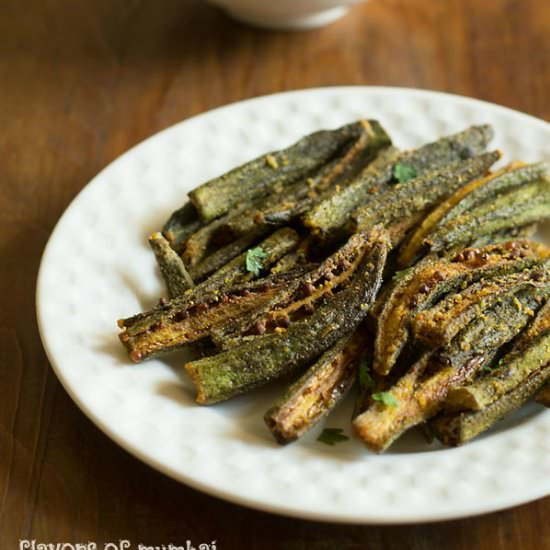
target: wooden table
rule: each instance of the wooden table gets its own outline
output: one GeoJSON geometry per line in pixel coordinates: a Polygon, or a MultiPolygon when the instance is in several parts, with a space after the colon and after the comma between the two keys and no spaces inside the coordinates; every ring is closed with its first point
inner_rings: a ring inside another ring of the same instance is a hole
{"type": "Polygon", "coordinates": [[[106,542],[121,539],[159,545],[191,540],[196,544],[217,539],[217,549],[384,549],[388,548],[509,549],[550,548],[550,498],[490,516],[439,524],[397,527],[348,527],[288,519],[246,509],[201,494],[167,478],[134,459],[96,429],[71,401],[51,370],[39,340],[34,313],[34,287],[41,253],[55,222],[78,191],[104,166],[147,136],[185,118],[223,104],[263,94],[298,88],[342,84],[399,85],[449,91],[494,101],[550,120],[550,4],[545,0],[374,0],[353,10],[348,17],[324,29],[305,33],[261,32],[230,21],[222,13],[198,0],[3,0],[0,12],[0,260],[0,549],[18,548],[17,539],[35,539],[39,542],[106,542]]]}

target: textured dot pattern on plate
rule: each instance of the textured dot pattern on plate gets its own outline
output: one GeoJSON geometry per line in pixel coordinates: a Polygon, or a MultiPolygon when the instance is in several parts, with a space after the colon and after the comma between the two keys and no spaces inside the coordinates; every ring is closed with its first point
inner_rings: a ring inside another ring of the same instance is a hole
{"type": "MultiPolygon", "coordinates": [[[[506,507],[550,493],[550,414],[535,406],[490,434],[462,448],[444,450],[411,433],[383,457],[370,454],[354,439],[331,448],[315,441],[321,426],[296,444],[279,449],[262,423],[262,414],[282,388],[271,387],[209,409],[195,406],[191,385],[182,372],[184,352],[138,366],[130,364],[117,340],[115,320],[152,306],[163,290],[146,239],[197,184],[261,153],[287,145],[309,131],[336,126],[360,117],[378,118],[390,132],[398,146],[411,147],[474,123],[491,123],[496,131],[495,145],[504,151],[506,160],[520,158],[531,161],[549,157],[550,125],[531,117],[479,101],[430,92],[401,89],[356,87],[307,90],[270,96],[231,105],[182,122],[145,141],[108,166],[78,196],[60,220],[45,251],[37,288],[38,315],[42,339],[55,371],[69,393],[89,417],[114,440],[141,459],[178,480],[215,495],[258,508],[302,517],[347,522],[413,522],[465,516],[506,507]]],[[[350,402],[345,402],[325,424],[349,430],[350,402]]]]}

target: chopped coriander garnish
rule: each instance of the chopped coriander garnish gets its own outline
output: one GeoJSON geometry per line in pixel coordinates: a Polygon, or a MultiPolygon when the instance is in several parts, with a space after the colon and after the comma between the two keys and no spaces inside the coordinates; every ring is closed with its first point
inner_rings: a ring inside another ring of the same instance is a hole
{"type": "Polygon", "coordinates": [[[328,445],[333,446],[337,443],[349,440],[349,437],[344,434],[342,428],[325,428],[319,436],[317,440],[328,445]]]}
{"type": "Polygon", "coordinates": [[[392,279],[393,281],[397,282],[401,280],[407,276],[413,269],[414,266],[413,266],[400,271],[395,272],[392,279]]]}
{"type": "Polygon", "coordinates": [[[399,402],[397,398],[393,394],[389,392],[380,392],[372,395],[372,399],[379,402],[383,403],[386,407],[394,408],[398,406],[399,402]]]}
{"type": "Polygon", "coordinates": [[[399,183],[403,183],[409,180],[413,179],[417,177],[417,172],[414,167],[399,163],[396,163],[393,169],[393,176],[399,183]]]}
{"type": "Polygon", "coordinates": [[[368,388],[371,388],[374,384],[374,380],[370,373],[370,369],[371,365],[369,356],[365,355],[362,359],[359,368],[358,372],[358,376],[359,386],[361,390],[368,388]]]}
{"type": "Polygon", "coordinates": [[[250,272],[257,276],[258,276],[262,268],[264,267],[262,261],[269,256],[261,247],[255,247],[247,251],[246,258],[246,269],[250,272]]]}

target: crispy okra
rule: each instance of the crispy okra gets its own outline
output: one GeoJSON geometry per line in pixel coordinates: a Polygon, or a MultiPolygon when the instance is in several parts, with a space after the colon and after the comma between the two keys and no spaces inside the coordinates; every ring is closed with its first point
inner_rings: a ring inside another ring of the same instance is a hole
{"type": "Polygon", "coordinates": [[[374,369],[381,374],[388,374],[408,341],[410,332],[409,323],[413,316],[430,306],[445,293],[453,292],[482,278],[520,271],[537,263],[542,259],[548,256],[549,252],[543,245],[529,241],[511,241],[479,248],[465,249],[442,258],[430,257],[421,262],[399,281],[395,284],[378,315],[375,343],[374,369]]]}
{"type": "Polygon", "coordinates": [[[306,136],[288,148],[263,155],[201,185],[189,193],[189,197],[204,221],[209,221],[230,211],[234,206],[268,194],[279,185],[284,187],[302,178],[306,177],[336,156],[350,141],[357,138],[361,133],[368,132],[374,140],[389,143],[389,138],[378,122],[362,120],[334,130],[322,130],[306,136]]]}
{"type": "Polygon", "coordinates": [[[356,378],[360,359],[364,348],[366,336],[363,330],[358,330],[354,333],[344,337],[322,355],[297,381],[293,383],[281,399],[265,413],[264,419],[267,425],[279,443],[285,444],[297,439],[310,429],[322,418],[327,415],[346,394],[352,386],[356,378]]]}
{"type": "Polygon", "coordinates": [[[390,186],[377,194],[365,205],[354,211],[352,217],[357,227],[364,229],[380,223],[391,224],[424,211],[432,206],[472,180],[485,174],[492,164],[498,160],[500,156],[499,151],[495,151],[477,156],[428,171],[417,177],[408,181],[390,186]]]}
{"type": "Polygon", "coordinates": [[[388,238],[383,234],[373,234],[371,250],[364,257],[355,279],[350,286],[339,292],[315,310],[309,318],[290,324],[286,330],[256,337],[237,347],[213,356],[186,363],[185,367],[197,388],[197,403],[208,404],[224,400],[287,374],[299,371],[333,345],[346,334],[354,330],[364,318],[379,289],[389,246],[388,238]]]}
{"type": "Polygon", "coordinates": [[[518,409],[530,399],[550,380],[550,361],[532,372],[511,390],[498,398],[482,409],[473,411],[463,411],[444,415],[431,421],[431,426],[437,438],[446,445],[457,446],[467,442],[481,434],[507,415],[518,409]]]}
{"type": "Polygon", "coordinates": [[[502,169],[483,177],[472,181],[459,189],[448,198],[442,202],[427,216],[402,247],[399,254],[398,266],[403,268],[411,264],[426,248],[425,240],[436,227],[447,223],[467,211],[511,188],[541,179],[547,172],[547,163],[540,163],[529,165],[515,161],[502,169]]]}
{"type": "Polygon", "coordinates": [[[403,152],[393,148],[382,150],[375,161],[356,177],[350,184],[339,190],[334,191],[304,214],[303,222],[311,231],[320,235],[329,235],[340,232],[348,224],[351,213],[360,206],[368,204],[380,192],[393,183],[396,166],[405,166],[419,177],[427,171],[458,161],[466,159],[482,153],[493,136],[493,132],[490,126],[474,126],[456,134],[450,135],[411,151],[403,152]]]}
{"type": "Polygon", "coordinates": [[[168,241],[162,234],[157,232],[153,234],[149,237],[149,243],[155,255],[159,269],[163,278],[170,298],[173,298],[182,294],[189,288],[194,286],[193,280],[184,265],[182,260],[175,250],[170,245],[168,241]]]}

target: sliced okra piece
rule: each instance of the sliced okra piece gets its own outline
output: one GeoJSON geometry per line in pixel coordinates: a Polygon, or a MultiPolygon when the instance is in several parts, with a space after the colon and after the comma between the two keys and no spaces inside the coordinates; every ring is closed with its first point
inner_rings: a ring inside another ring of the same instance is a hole
{"type": "Polygon", "coordinates": [[[188,238],[199,229],[202,224],[194,207],[190,202],[186,202],[183,206],[174,212],[166,222],[162,229],[162,233],[169,243],[171,247],[179,253],[181,253],[188,238]]]}
{"type": "Polygon", "coordinates": [[[247,234],[226,245],[219,248],[202,259],[198,264],[188,266],[189,272],[195,281],[201,281],[207,278],[213,273],[227,265],[242,264],[238,258],[248,249],[258,242],[259,240],[271,231],[267,228],[256,227],[247,234]]]}
{"type": "Polygon", "coordinates": [[[520,271],[533,265],[548,256],[549,252],[543,245],[529,241],[512,241],[479,248],[468,248],[442,258],[430,257],[418,264],[401,280],[396,283],[378,315],[378,325],[375,341],[374,370],[383,375],[389,373],[409,339],[410,331],[409,322],[414,315],[430,306],[444,294],[462,288],[484,277],[490,277],[520,271]]]}
{"type": "MultiPolygon", "coordinates": [[[[515,302],[510,299],[497,304],[464,328],[450,344],[438,351],[427,351],[418,360],[394,385],[381,395],[383,399],[371,401],[371,405],[366,411],[355,418],[353,422],[354,430],[370,449],[376,452],[384,451],[407,430],[424,422],[439,412],[443,407],[450,391],[469,382],[493,361],[498,349],[512,340],[525,326],[530,318],[528,314],[519,311],[515,302]]],[[[536,301],[534,296],[526,294],[517,298],[527,307],[535,307],[536,301]]]]}
{"type": "Polygon", "coordinates": [[[207,337],[213,327],[257,307],[270,300],[277,290],[288,284],[289,274],[281,274],[261,280],[252,282],[226,291],[198,289],[189,289],[176,298],[160,303],[156,308],[129,318],[119,320],[118,325],[121,330],[119,338],[133,361],[139,362],[150,357],[176,349],[207,337]]]}
{"type": "Polygon", "coordinates": [[[472,181],[459,189],[435,208],[423,221],[410,237],[400,251],[398,261],[399,267],[403,268],[413,263],[415,259],[425,251],[425,239],[437,226],[445,223],[458,216],[482,202],[487,200],[512,187],[519,186],[526,182],[534,181],[541,178],[548,171],[546,166],[543,162],[532,166],[516,162],[508,165],[502,169],[488,175],[472,181]]]}
{"type": "Polygon", "coordinates": [[[471,440],[490,428],[498,421],[518,409],[536,394],[550,379],[550,361],[532,372],[511,390],[501,395],[495,400],[480,410],[461,412],[444,415],[434,420],[431,424],[436,436],[443,444],[451,446],[458,446],[471,440]]]}
{"type": "Polygon", "coordinates": [[[379,289],[390,242],[384,234],[375,233],[372,238],[372,248],[365,256],[352,284],[329,299],[308,318],[291,324],[285,330],[257,337],[247,343],[214,356],[187,363],[185,367],[192,379],[197,391],[197,403],[207,404],[225,400],[284,375],[299,371],[332,346],[346,334],[354,330],[364,318],[379,289]]]}
{"type": "Polygon", "coordinates": [[[343,338],[327,351],[291,386],[280,400],[265,413],[264,420],[278,442],[282,444],[288,443],[297,439],[310,429],[322,418],[328,414],[347,393],[355,381],[360,358],[365,344],[365,335],[359,330],[354,333],[343,338]]]}
{"type": "Polygon", "coordinates": [[[211,336],[216,345],[222,349],[226,349],[237,346],[243,337],[249,335],[269,333],[280,328],[284,328],[296,318],[304,317],[311,313],[319,302],[349,282],[353,277],[358,266],[370,248],[370,236],[368,232],[353,234],[343,246],[321,263],[318,267],[298,278],[278,293],[260,308],[233,320],[213,330],[211,336]]]}
{"type": "Polygon", "coordinates": [[[389,224],[426,210],[469,182],[485,174],[492,164],[498,160],[501,155],[497,150],[428,171],[417,177],[403,183],[399,183],[387,188],[379,193],[365,205],[353,212],[353,220],[357,226],[364,229],[380,223],[389,224]]]}
{"type": "Polygon", "coordinates": [[[504,294],[514,294],[520,290],[530,287],[550,289],[550,274],[548,260],[539,265],[523,271],[489,279],[483,279],[471,285],[463,291],[449,294],[434,306],[417,314],[411,321],[412,331],[416,339],[420,340],[434,348],[447,344],[458,333],[460,329],[490,306],[504,294]]]}
{"type": "Polygon", "coordinates": [[[396,169],[406,167],[411,174],[419,176],[429,170],[472,157],[483,152],[493,135],[491,126],[472,126],[460,133],[447,136],[412,151],[402,152],[394,148],[388,148],[381,151],[375,160],[348,185],[339,190],[335,190],[305,213],[303,219],[304,225],[319,235],[329,235],[341,232],[348,222],[353,211],[360,206],[369,204],[378,193],[384,191],[394,180],[396,169]]]}
{"type": "Polygon", "coordinates": [[[152,234],[149,238],[149,243],[155,255],[161,274],[163,278],[170,298],[173,298],[182,294],[189,288],[194,287],[194,282],[185,267],[182,260],[175,250],[171,247],[168,241],[160,232],[152,234]]]}
{"type": "Polygon", "coordinates": [[[262,198],[241,214],[232,217],[225,225],[225,229],[235,235],[242,235],[249,231],[256,225],[284,225],[298,217],[313,205],[327,190],[339,185],[345,185],[347,181],[369,164],[379,150],[391,144],[386,134],[369,125],[365,124],[364,129],[338,156],[307,177],[302,178],[290,185],[286,186],[280,185],[276,186],[270,194],[262,198]]]}
{"type": "Polygon", "coordinates": [[[462,410],[481,410],[512,390],[523,381],[550,361],[550,301],[540,309],[530,326],[520,335],[510,351],[500,359],[496,365],[486,374],[467,386],[457,388],[450,392],[447,401],[447,407],[462,410]]]}
{"type": "Polygon", "coordinates": [[[278,185],[286,186],[308,175],[336,156],[346,144],[368,129],[375,139],[390,140],[378,122],[361,120],[334,130],[322,130],[304,137],[288,148],[263,155],[201,185],[189,193],[189,197],[204,221],[209,221],[230,211],[235,205],[253,200],[263,195],[267,195],[278,185]]]}
{"type": "Polygon", "coordinates": [[[480,235],[493,233],[542,221],[550,217],[550,180],[540,180],[513,189],[453,219],[447,224],[437,227],[424,241],[432,252],[438,252],[473,241],[480,235]]]}

